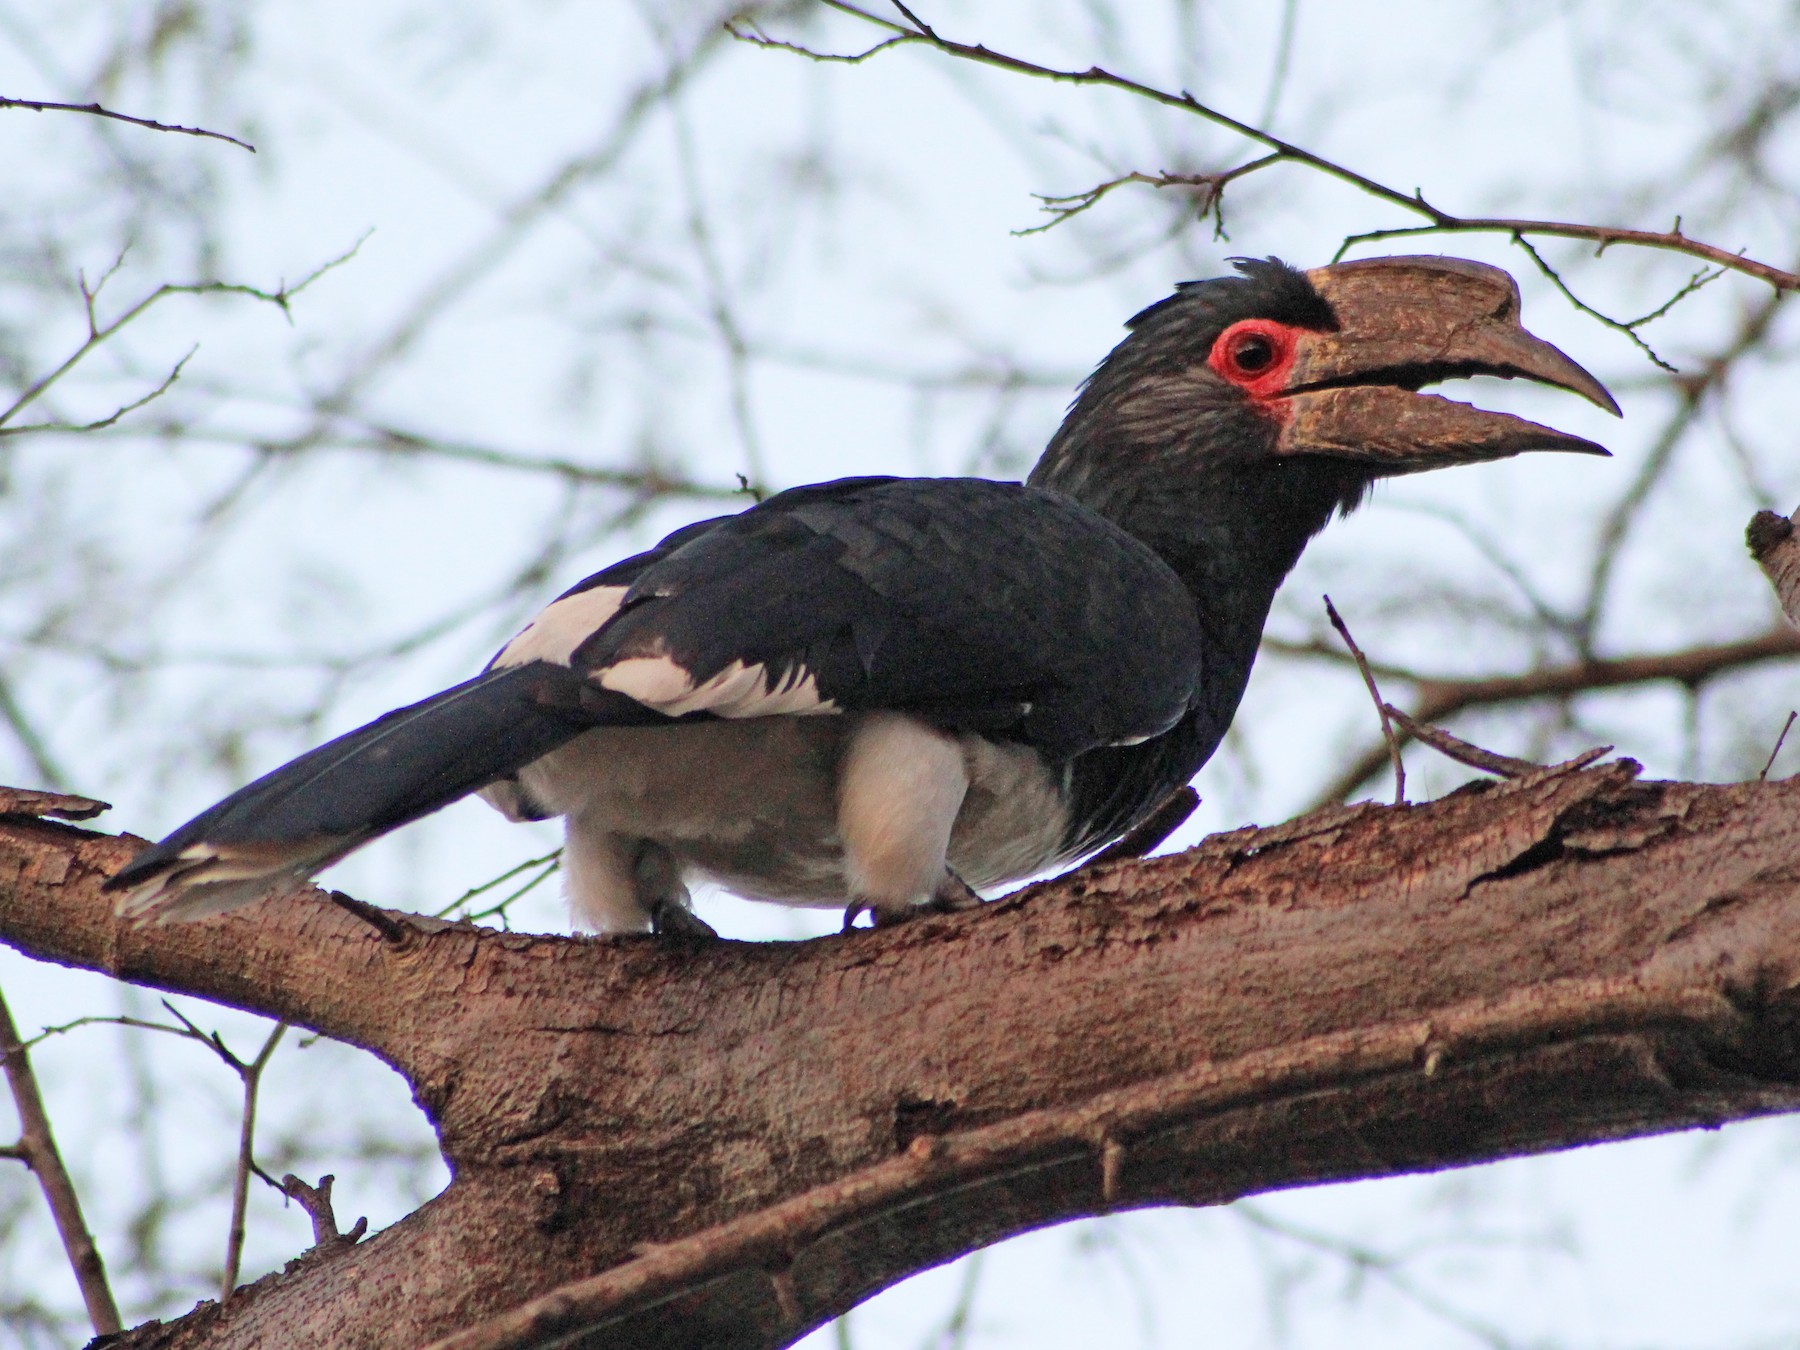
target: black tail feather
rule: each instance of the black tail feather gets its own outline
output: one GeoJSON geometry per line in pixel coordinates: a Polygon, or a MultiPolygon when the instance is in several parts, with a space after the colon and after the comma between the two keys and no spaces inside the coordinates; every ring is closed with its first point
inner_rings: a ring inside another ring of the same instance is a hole
{"type": "MultiPolygon", "coordinates": [[[[110,891],[141,887],[163,873],[192,867],[202,853],[223,849],[275,859],[291,844],[298,854],[315,853],[325,841],[344,841],[334,856],[435,810],[523,767],[597,723],[645,720],[642,707],[611,709],[568,668],[541,662],[489,672],[371,722],[295,759],[227,797],[146,850],[105,884],[110,891]]],[[[271,876],[290,871],[284,864],[268,867],[271,876]]]]}

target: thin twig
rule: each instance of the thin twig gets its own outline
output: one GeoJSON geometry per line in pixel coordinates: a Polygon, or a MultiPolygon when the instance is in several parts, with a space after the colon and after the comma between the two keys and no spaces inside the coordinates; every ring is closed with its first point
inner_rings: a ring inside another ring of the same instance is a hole
{"type": "Polygon", "coordinates": [[[1329,621],[1342,639],[1353,657],[1378,714],[1395,776],[1395,806],[1405,804],[1405,783],[1403,759],[1399,742],[1394,732],[1387,705],[1381,697],[1373,674],[1366,658],[1356,643],[1328,595],[1323,597],[1329,621]]]}
{"type": "Polygon", "coordinates": [[[1797,717],[1800,717],[1800,712],[1790,711],[1766,762],[1758,776],[1758,782],[1766,782],[1776,760],[1797,717]]]}
{"type": "Polygon", "coordinates": [[[238,1153],[234,1177],[231,1220],[228,1235],[225,1263],[220,1286],[220,1303],[228,1302],[237,1286],[245,1237],[248,1187],[253,1168],[253,1140],[258,1091],[262,1073],[287,1029],[287,1023],[276,1023],[254,1060],[244,1063],[218,1045],[221,1054],[239,1073],[243,1086],[243,1102],[238,1153]]]}
{"type": "MultiPolygon", "coordinates": [[[[0,415],[0,434],[5,434],[5,424],[47,391],[94,350],[163,299],[176,295],[238,294],[274,305],[291,319],[290,302],[322,276],[352,259],[368,237],[367,233],[343,253],[323,263],[292,287],[282,282],[273,292],[244,284],[219,281],[192,283],[163,283],[131,305],[110,323],[100,325],[95,318],[93,302],[99,286],[90,291],[83,280],[82,291],[88,315],[88,335],[82,344],[57,367],[31,384],[0,415]]],[[[111,419],[97,425],[106,426],[130,409],[123,409],[111,419]]],[[[173,374],[164,385],[174,382],[173,374]]]]}
{"type": "MultiPolygon", "coordinates": [[[[1419,722],[1435,723],[1469,708],[1498,706],[1543,699],[1565,700],[1592,691],[1667,681],[1696,689],[1712,679],[1765,662],[1800,657],[1800,634],[1784,625],[1761,635],[1731,643],[1698,646],[1673,652],[1590,659],[1518,674],[1457,679],[1432,677],[1389,667],[1382,668],[1385,675],[1417,684],[1418,700],[1410,715],[1419,722]]],[[[1383,744],[1370,746],[1316,796],[1309,810],[1341,801],[1379,769],[1388,752],[1383,744]]],[[[1298,655],[1326,655],[1310,648],[1285,648],[1298,655]]]]}
{"type": "Polygon", "coordinates": [[[1484,749],[1431,725],[1418,722],[1391,704],[1383,704],[1384,711],[1408,736],[1438,751],[1454,761],[1506,778],[1519,777],[1537,770],[1541,766],[1529,760],[1515,758],[1484,749]]]}
{"type": "Polygon", "coordinates": [[[39,433],[85,434],[111,428],[127,415],[142,408],[166,394],[179,379],[184,368],[199,348],[197,343],[174,365],[167,376],[149,392],[117,408],[111,413],[99,419],[84,423],[73,423],[61,420],[55,420],[0,428],[0,437],[39,433]]]}
{"type": "Polygon", "coordinates": [[[1518,1344],[1498,1328],[1438,1297],[1427,1285],[1414,1280],[1404,1272],[1402,1259],[1356,1242],[1309,1230],[1274,1217],[1271,1213],[1252,1203],[1239,1201],[1231,1211],[1264,1232],[1346,1262],[1357,1274],[1375,1277],[1416,1306],[1486,1345],[1491,1350],[1513,1350],[1518,1344]]]}
{"type": "Polygon", "coordinates": [[[1280,156],[1271,154],[1222,171],[1206,173],[1177,173],[1165,171],[1157,174],[1130,172],[1080,192],[1063,196],[1035,194],[1042,210],[1053,218],[1037,225],[1012,231],[1017,238],[1043,233],[1090,209],[1116,188],[1133,182],[1159,188],[1198,188],[1199,207],[1195,218],[1204,219],[1210,214],[1215,220],[1214,238],[1222,238],[1224,230],[1222,207],[1224,189],[1233,181],[1275,162],[1280,156]]]}
{"type": "Polygon", "coordinates": [[[15,108],[33,111],[60,111],[80,113],[127,123],[156,131],[182,134],[224,141],[256,154],[254,145],[228,134],[197,127],[164,123],[107,109],[98,103],[78,104],[20,99],[0,96],[0,109],[15,108]]]}
{"type": "Polygon", "coordinates": [[[21,1125],[21,1137],[7,1154],[26,1163],[38,1179],[97,1336],[111,1335],[123,1329],[121,1319],[107,1280],[102,1258],[83,1217],[77,1193],[59,1152],[28,1055],[4,998],[0,995],[0,1057],[21,1125]]]}
{"type": "Polygon", "coordinates": [[[734,19],[726,22],[724,28],[733,38],[754,46],[787,51],[821,63],[859,64],[890,47],[909,41],[908,37],[901,35],[888,38],[861,52],[840,54],[816,51],[799,44],[768,37],[753,20],[748,27],[739,27],[746,20],[734,19]]]}
{"type": "Polygon", "coordinates": [[[563,850],[559,848],[543,856],[529,859],[484,882],[473,887],[434,915],[438,918],[446,918],[476,898],[490,892],[527,871],[539,869],[536,874],[501,900],[481,911],[466,913],[461,918],[472,922],[498,915],[503,916],[509,906],[539,885],[560,868],[563,850]]]}
{"type": "Polygon", "coordinates": [[[901,24],[842,0],[822,0],[826,6],[886,30],[895,36],[867,54],[909,44],[923,44],[949,56],[1032,77],[1064,83],[1112,88],[1204,119],[1275,151],[1262,167],[1290,161],[1345,183],[1377,199],[1425,219],[1427,224],[1370,231],[1346,237],[1338,257],[1358,243],[1429,233],[1490,233],[1582,239],[1604,246],[1619,244],[1678,252],[1756,278],[1782,291],[1800,289],[1800,274],[1685,236],[1678,223],[1666,232],[1537,219],[1458,216],[1433,204],[1420,192],[1397,189],[1203,103],[1190,92],[1164,90],[1113,73],[1095,64],[1082,71],[1046,66],[974,43],[963,43],[944,37],[898,0],[894,6],[907,22],[901,24]]]}
{"type": "MultiPolygon", "coordinates": [[[[1663,358],[1636,330],[1637,325],[1649,319],[1630,322],[1617,320],[1581,299],[1525,236],[1516,233],[1511,241],[1526,253],[1538,269],[1573,307],[1609,328],[1621,333],[1636,346],[1654,365],[1671,374],[1680,374],[1678,368],[1663,358]]],[[[1665,312],[1678,300],[1698,288],[1690,282],[1670,301],[1649,317],[1655,317],[1665,312]]],[[[1723,269],[1717,269],[1713,275],[1723,275],[1723,269]]]]}

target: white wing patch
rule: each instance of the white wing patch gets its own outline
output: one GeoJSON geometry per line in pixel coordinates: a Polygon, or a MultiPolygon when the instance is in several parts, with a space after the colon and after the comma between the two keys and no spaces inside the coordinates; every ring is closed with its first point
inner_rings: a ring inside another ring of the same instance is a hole
{"type": "Polygon", "coordinates": [[[820,697],[814,674],[797,665],[771,687],[766,666],[735,660],[706,681],[696,683],[692,675],[669,656],[623,658],[589,676],[605,687],[672,717],[703,710],[723,718],[752,718],[769,716],[832,714],[841,711],[834,702],[820,697]]]}
{"type": "Polygon", "coordinates": [[[539,660],[569,666],[575,649],[611,620],[618,610],[629,587],[621,586],[598,586],[557,600],[548,605],[518,634],[506,645],[492,663],[491,668],[496,669],[523,665],[539,660]]]}

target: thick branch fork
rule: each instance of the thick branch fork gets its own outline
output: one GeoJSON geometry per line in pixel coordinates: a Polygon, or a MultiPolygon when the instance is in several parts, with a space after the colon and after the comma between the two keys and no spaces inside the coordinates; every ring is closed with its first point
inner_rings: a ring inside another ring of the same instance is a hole
{"type": "Polygon", "coordinates": [[[130,851],[123,841],[21,816],[0,821],[0,936],[29,953],[235,1004],[364,1045],[401,1069],[434,1121],[457,1180],[416,1214],[359,1245],[331,1247],[176,1323],[127,1335],[127,1346],[329,1346],[780,1346],[903,1275],[1010,1234],[1056,1220],[1160,1203],[1209,1204],[1285,1186],[1430,1169],[1797,1108],[1800,1095],[1800,784],[1697,785],[1636,782],[1630,764],[1541,771],[1418,806],[1333,808],[1272,829],[1232,831],[1182,855],[1094,868],[963,914],[790,945],[532,938],[398,916],[387,933],[310,893],[196,925],[135,931],[117,925],[95,887],[130,851]]]}

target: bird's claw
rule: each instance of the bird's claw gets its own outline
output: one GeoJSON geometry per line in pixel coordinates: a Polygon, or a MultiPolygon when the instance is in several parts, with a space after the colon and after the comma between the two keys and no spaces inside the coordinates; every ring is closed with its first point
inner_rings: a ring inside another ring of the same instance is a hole
{"type": "Polygon", "coordinates": [[[685,906],[671,900],[661,900],[650,907],[651,932],[658,936],[698,939],[718,939],[717,931],[685,906]]]}
{"type": "Polygon", "coordinates": [[[922,907],[926,912],[948,914],[966,912],[980,908],[984,902],[979,894],[952,870],[946,867],[943,878],[934,894],[922,907]]]}
{"type": "Polygon", "coordinates": [[[908,920],[919,914],[951,914],[967,912],[979,908],[984,902],[979,894],[950,869],[946,867],[943,878],[934,892],[925,902],[899,909],[887,909],[865,900],[854,901],[846,907],[841,931],[850,931],[858,917],[867,912],[876,928],[890,927],[908,920]]]}

